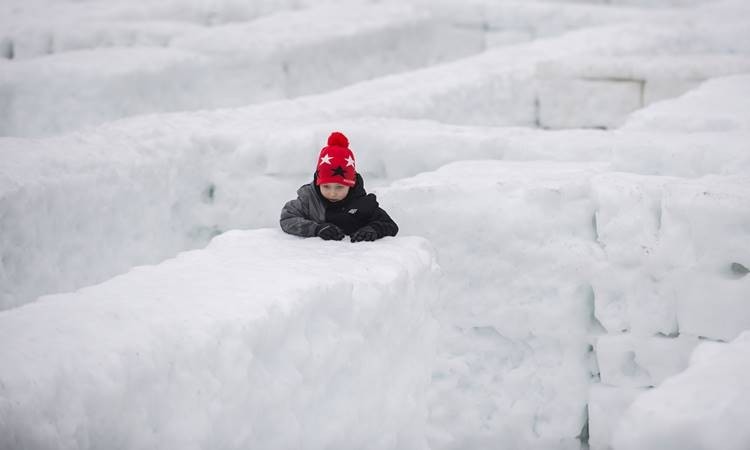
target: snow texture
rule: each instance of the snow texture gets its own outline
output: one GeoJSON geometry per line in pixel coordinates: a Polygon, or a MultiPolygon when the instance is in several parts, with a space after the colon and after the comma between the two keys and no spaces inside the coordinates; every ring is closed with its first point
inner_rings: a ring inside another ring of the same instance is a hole
{"type": "Polygon", "coordinates": [[[183,253],[156,266],[141,266],[108,281],[73,293],[50,296],[0,315],[0,448],[120,448],[137,449],[158,448],[275,449],[298,448],[424,448],[425,392],[430,379],[435,327],[429,309],[436,296],[436,267],[432,250],[422,238],[402,238],[353,246],[346,242],[324,243],[287,236],[278,230],[232,231],[214,239],[206,249],[183,253]]]}
{"type": "Polygon", "coordinates": [[[750,269],[750,62],[749,5],[745,0],[434,1],[170,0],[164,2],[7,0],[0,9],[0,135],[0,199],[0,448],[318,448],[578,450],[750,448],[746,429],[750,269]],[[277,230],[279,210],[312,175],[316,153],[333,129],[347,133],[366,184],[402,228],[397,238],[357,245],[291,238],[277,230]]]}
{"type": "Polygon", "coordinates": [[[357,81],[400,71],[411,70],[480,51],[483,45],[480,33],[453,29],[408,6],[355,4],[318,7],[277,13],[248,22],[226,24],[185,31],[169,38],[165,45],[152,48],[136,46],[79,49],[16,62],[2,72],[0,83],[7,109],[0,122],[0,135],[48,135],[135,114],[243,105],[325,91],[357,81]],[[334,16],[339,25],[331,26],[327,18],[334,16]],[[110,63],[103,65],[98,62],[103,59],[110,63]]]}
{"type": "Polygon", "coordinates": [[[598,338],[595,349],[602,384],[624,387],[651,387],[661,384],[663,380],[686,369],[691,352],[699,342],[697,338],[682,336],[676,338],[658,337],[641,337],[630,334],[608,334],[598,338]]]}
{"type": "Polygon", "coordinates": [[[588,398],[589,438],[588,445],[593,449],[611,449],[612,435],[614,429],[620,421],[623,415],[634,399],[644,392],[644,388],[613,387],[602,384],[593,384],[590,389],[588,398]]]}
{"type": "Polygon", "coordinates": [[[656,104],[635,114],[626,122],[624,129],[631,130],[651,130],[695,132],[702,131],[747,131],[750,127],[750,107],[744,99],[750,94],[750,76],[744,74],[711,81],[697,89],[684,95],[677,101],[670,101],[656,104]]]}
{"type": "Polygon", "coordinates": [[[689,369],[667,380],[658,387],[639,396],[625,413],[614,435],[613,447],[617,449],[704,450],[719,448],[730,450],[742,450],[750,447],[750,431],[746,425],[750,407],[750,379],[746,375],[750,365],[750,333],[745,332],[730,343],[703,343],[692,356],[689,369]]]}
{"type": "Polygon", "coordinates": [[[588,283],[593,265],[602,253],[594,240],[589,180],[605,168],[601,164],[478,161],[448,164],[437,171],[401,181],[379,192],[381,200],[390,206],[405,233],[416,229],[438,247],[438,261],[444,272],[441,300],[436,313],[443,329],[432,395],[433,424],[441,431],[433,434],[433,446],[440,448],[485,448],[495,442],[508,442],[514,448],[577,448],[577,437],[584,424],[588,385],[592,374],[589,365],[590,350],[587,334],[592,328],[592,290],[588,283]],[[473,414],[459,413],[474,402],[479,402],[473,414]],[[430,215],[430,224],[423,224],[423,217],[430,215]]]}
{"type": "MultiPolygon", "coordinates": [[[[640,54],[643,58],[664,54],[665,48],[678,55],[748,53],[748,49],[738,46],[745,36],[745,28],[726,24],[724,9],[664,15],[634,12],[606,22],[607,26],[578,30],[576,16],[556,15],[572,32],[519,45],[503,46],[482,53],[487,25],[479,29],[447,23],[444,17],[456,9],[436,7],[434,16],[407,5],[339,4],[285,11],[289,5],[282,1],[263,15],[239,11],[237,19],[250,18],[247,22],[229,23],[222,19],[208,27],[192,28],[170,34],[166,45],[82,46],[75,51],[40,51],[43,55],[6,64],[0,87],[6,109],[0,127],[0,135],[48,135],[135,114],[240,105],[318,92],[386,74],[391,75],[341,89],[337,95],[327,94],[324,108],[316,98],[275,105],[262,105],[259,120],[282,116],[330,117],[376,115],[435,119],[456,124],[532,125],[537,123],[536,63],[588,55],[607,58],[640,54]],[[326,27],[331,17],[356,18],[361,30],[346,26],[326,27]],[[103,68],[90,61],[95,54],[111,62],[103,68]],[[478,54],[450,64],[434,64],[474,53],[478,54]],[[701,18],[701,26],[678,25],[701,18]],[[129,64],[129,58],[145,61],[139,65],[129,64]],[[108,67],[120,68],[114,75],[108,67]]],[[[480,1],[481,17],[503,15],[509,6],[497,13],[480,1]]],[[[521,15],[519,24],[533,24],[539,14],[521,15]]],[[[131,20],[134,13],[119,11],[117,15],[131,20]]],[[[559,6],[547,6],[546,14],[554,15],[559,6]]],[[[74,18],[83,14],[66,11],[65,15],[74,18]]],[[[15,26],[10,26],[11,36],[5,40],[12,43],[15,26]]],[[[99,17],[93,23],[113,21],[99,17]]],[[[575,118],[576,107],[567,110],[575,118]]],[[[665,84],[677,78],[668,76],[665,84]]],[[[91,39],[102,39],[96,32],[91,39]]],[[[633,101],[619,99],[627,105],[633,101]]]]}
{"type": "Polygon", "coordinates": [[[540,125],[552,128],[613,128],[621,125],[629,114],[658,100],[671,98],[683,94],[710,78],[750,71],[750,59],[744,56],[732,55],[710,55],[662,56],[634,56],[571,58],[542,63],[538,69],[539,85],[540,125]]]}

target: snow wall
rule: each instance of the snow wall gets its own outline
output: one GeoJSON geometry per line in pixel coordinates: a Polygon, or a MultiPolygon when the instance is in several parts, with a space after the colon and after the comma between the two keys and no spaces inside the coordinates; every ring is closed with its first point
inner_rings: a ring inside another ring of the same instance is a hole
{"type": "Polygon", "coordinates": [[[605,164],[545,162],[473,161],[450,164],[433,173],[422,174],[380,191],[380,199],[391,207],[405,230],[417,229],[439,248],[439,262],[444,271],[443,292],[436,314],[443,328],[431,396],[432,422],[439,430],[433,438],[441,448],[483,448],[501,440],[514,448],[579,448],[578,438],[587,433],[592,448],[607,448],[620,414],[641,391],[652,387],[687,368],[690,354],[701,339],[728,341],[750,328],[750,277],[746,277],[750,216],[750,184],[747,177],[712,177],[690,180],[609,172],[605,164]]]}
{"type": "MultiPolygon", "coordinates": [[[[356,144],[355,151],[370,188],[422,172],[434,170],[447,163],[465,158],[516,160],[593,161],[608,162],[613,170],[663,176],[696,177],[716,173],[739,174],[750,170],[749,133],[740,130],[725,134],[698,132],[685,136],[651,132],[646,130],[617,133],[578,130],[547,132],[526,129],[449,126],[427,121],[363,119],[296,125],[278,124],[244,128],[233,121],[223,124],[211,123],[210,132],[199,118],[177,121],[162,120],[157,129],[121,127],[86,135],[28,141],[7,139],[0,144],[7,158],[0,165],[0,245],[3,257],[0,261],[0,310],[32,301],[40,295],[73,290],[107,279],[135,265],[156,263],[182,250],[201,247],[214,235],[233,228],[276,227],[281,204],[293,197],[298,186],[309,181],[316,151],[332,129],[345,129],[356,144]],[[143,130],[138,140],[126,136],[143,130]],[[55,151],[66,147],[65,155],[55,151]]],[[[603,200],[612,213],[618,213],[617,196],[603,200]]]]}
{"type": "Polygon", "coordinates": [[[162,42],[112,45],[111,40],[117,42],[117,27],[129,27],[131,35],[138,32],[138,22],[116,23],[113,30],[100,20],[85,22],[73,31],[63,28],[37,31],[60,48],[48,50],[49,56],[21,59],[4,65],[0,75],[0,96],[3,112],[0,122],[0,135],[50,135],[137,114],[236,106],[326,91],[369,78],[405,71],[480,52],[485,44],[479,31],[457,29],[407,5],[352,5],[307,7],[297,11],[281,11],[249,22],[231,23],[207,27],[152,23],[141,24],[141,30],[164,33],[162,42]],[[340,22],[332,27],[331,20],[340,22]]]}
{"type": "Polygon", "coordinates": [[[239,106],[341,89],[338,94],[316,99],[259,108],[259,119],[299,116],[336,118],[366,115],[435,119],[452,123],[492,125],[540,125],[547,128],[616,127],[631,112],[654,101],[683,93],[710,77],[739,73],[750,67],[744,29],[712,11],[690,10],[680,13],[665,9],[645,10],[640,8],[539,2],[426,2],[415,0],[405,3],[336,2],[294,9],[292,2],[267,2],[255,7],[223,1],[208,6],[187,1],[179,15],[174,1],[164,5],[118,5],[106,13],[69,4],[41,12],[30,6],[10,8],[6,23],[0,22],[0,48],[6,57],[0,59],[0,136],[46,136],[139,114],[239,106]],[[172,20],[147,20],[170,13],[176,13],[172,20]],[[581,57],[579,65],[567,60],[581,57]]]}
{"type": "MultiPolygon", "coordinates": [[[[443,17],[461,27],[482,28],[488,51],[456,61],[377,78],[323,94],[229,110],[139,117],[52,139],[1,139],[0,218],[2,308],[13,308],[44,293],[66,291],[97,283],[139,264],[158,262],[188,248],[197,248],[227,229],[276,225],[279,207],[309,177],[315,152],[332,128],[347,131],[367,179],[406,233],[430,237],[445,272],[434,312],[440,323],[435,364],[425,403],[429,412],[427,438],[431,448],[578,448],[587,441],[592,449],[665,448],[669,437],[684,434],[696,448],[713,449],[720,435],[731,449],[745,449],[749,441],[737,418],[747,416],[742,353],[747,322],[750,158],[746,76],[713,81],[682,97],[631,113],[644,105],[695,88],[706,77],[747,71],[747,5],[727,0],[681,11],[588,5],[476,1],[467,6],[440,1],[443,17]],[[509,124],[551,127],[611,127],[625,123],[614,131],[579,130],[557,131],[495,127],[509,124]],[[706,392],[722,400],[719,410],[708,407],[709,397],[682,393],[706,392]],[[455,164],[436,170],[444,164],[463,159],[496,160],[455,164]],[[561,32],[604,23],[611,24],[556,36],[561,32]],[[712,412],[705,428],[695,422],[712,412]]],[[[280,2],[244,5],[218,2],[219,13],[202,11],[204,4],[182,8],[181,14],[215,26],[233,13],[248,19],[288,4],[280,2]]],[[[171,24],[160,42],[197,31],[194,24],[171,24]]],[[[109,43],[96,40],[98,30],[84,29],[81,50],[109,43]]],[[[151,14],[129,4],[121,10],[131,19],[151,14]]],[[[371,43],[376,59],[385,52],[372,36],[358,41],[371,43]]],[[[408,58],[393,62],[388,70],[410,70],[408,58]]],[[[397,29],[403,38],[422,21],[414,20],[397,29]]],[[[54,56],[63,68],[74,51],[54,56]]],[[[34,304],[1,313],[16,316],[34,304]]],[[[287,56],[304,59],[304,52],[292,49],[287,56]]],[[[332,40],[311,52],[325,52],[332,40]]],[[[667,3],[687,7],[692,1],[667,3]]],[[[0,60],[3,70],[14,62],[0,60]]]]}
{"type": "Polygon", "coordinates": [[[421,238],[387,239],[377,243],[322,242],[291,237],[278,230],[232,231],[214,239],[206,249],[183,253],[157,266],[141,266],[101,284],[74,293],[51,296],[0,315],[0,449],[98,448],[121,449],[224,449],[425,448],[426,392],[433,363],[435,324],[429,309],[437,296],[437,268],[432,248],[421,238]]]}
{"type": "MultiPolygon", "coordinates": [[[[146,257],[163,258],[186,243],[195,246],[227,228],[272,225],[278,220],[279,207],[310,174],[310,153],[333,127],[347,130],[369,181],[405,235],[420,234],[433,241],[444,273],[433,312],[440,325],[436,346],[437,356],[425,402],[429,411],[428,442],[432,448],[482,448],[500,441],[512,448],[578,448],[588,432],[590,447],[607,449],[621,420],[639,395],[687,368],[692,350],[702,340],[730,340],[749,327],[746,305],[750,210],[745,99],[747,76],[714,80],[692,93],[638,112],[617,132],[585,130],[547,131],[456,126],[424,121],[363,118],[293,127],[282,123],[262,129],[239,129],[233,120],[206,130],[204,117],[168,117],[159,125],[172,132],[144,134],[139,140],[112,137],[157,127],[144,119],[108,126],[95,133],[32,141],[36,147],[19,146],[28,140],[6,140],[11,157],[5,179],[7,204],[3,249],[19,259],[6,259],[6,275],[33,274],[39,280],[25,289],[58,288],[68,282],[85,283],[142,262],[146,257]],[[693,110],[702,112],[689,123],[672,117],[693,110]],[[65,158],[53,156],[60,145],[71,149],[65,158]],[[76,242],[77,259],[71,259],[71,242],[76,242]],[[22,270],[24,264],[50,272],[22,270]],[[444,165],[468,157],[482,159],[444,165]],[[690,124],[694,133],[679,134],[690,124]],[[399,179],[386,189],[382,183],[399,179]]],[[[14,316],[36,304],[6,311],[14,316]]]]}
{"type": "Polygon", "coordinates": [[[688,369],[667,380],[658,388],[645,393],[634,401],[617,428],[612,442],[615,449],[638,450],[709,448],[720,448],[730,450],[744,450],[750,442],[750,430],[746,427],[747,418],[750,413],[750,383],[745,375],[750,368],[750,332],[746,331],[729,344],[704,343],[693,353],[688,369]]]}

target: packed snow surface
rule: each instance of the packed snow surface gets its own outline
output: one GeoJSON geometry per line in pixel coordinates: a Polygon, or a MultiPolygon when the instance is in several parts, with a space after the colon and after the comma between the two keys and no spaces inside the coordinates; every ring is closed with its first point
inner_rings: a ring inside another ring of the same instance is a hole
{"type": "Polygon", "coordinates": [[[75,31],[54,31],[64,35],[55,41],[56,33],[49,40],[63,46],[49,55],[20,60],[7,65],[0,74],[0,92],[4,96],[5,110],[0,123],[0,135],[48,135],[137,114],[243,105],[325,91],[350,83],[390,73],[405,71],[479,52],[483,46],[481,33],[456,29],[408,5],[389,4],[379,5],[352,4],[314,7],[292,11],[283,11],[250,21],[184,29],[166,38],[163,45],[121,45],[98,47],[96,40],[107,40],[106,33],[99,32],[102,23],[87,24],[75,31]],[[88,46],[68,48],[69,33],[94,41],[88,46]]]}
{"type": "Polygon", "coordinates": [[[0,135],[0,162],[0,448],[318,448],[578,450],[750,448],[747,432],[747,333],[750,328],[750,73],[750,6],[743,0],[456,1],[169,0],[164,2],[7,0],[0,9],[0,135]],[[363,244],[291,238],[278,231],[279,209],[313,173],[317,152],[333,129],[347,133],[367,187],[400,226],[399,237],[363,244]]]}
{"type": "Polygon", "coordinates": [[[576,448],[581,444],[576,438],[585,424],[586,394],[592,374],[588,333],[594,325],[592,313],[591,269],[601,255],[591,223],[593,204],[589,191],[590,179],[607,167],[600,164],[483,161],[451,163],[432,173],[422,174],[381,191],[382,202],[391,205],[404,230],[418,229],[439,248],[438,260],[444,272],[443,290],[436,314],[443,328],[431,395],[432,441],[437,448],[488,448],[495,442],[506,442],[513,448],[576,448]],[[429,224],[419,224],[429,215],[429,224]]]}
{"type": "Polygon", "coordinates": [[[687,370],[667,380],[660,386],[638,397],[628,409],[614,435],[613,444],[615,449],[662,450],[674,450],[719,448],[730,450],[744,450],[750,442],[750,430],[747,426],[747,418],[750,414],[750,378],[746,376],[750,367],[750,332],[745,332],[730,343],[704,343],[694,352],[687,370]]]}
{"type": "Polygon", "coordinates": [[[750,327],[747,300],[750,278],[729,275],[733,261],[744,261],[748,252],[750,214],[747,178],[704,177],[698,180],[614,173],[604,163],[472,161],[449,164],[436,171],[407,179],[379,192],[383,202],[391,205],[404,230],[418,229],[435,244],[444,274],[443,290],[436,314],[444,328],[433,385],[433,422],[446,436],[435,436],[436,441],[455,449],[467,441],[478,448],[500,440],[525,448],[576,447],[575,438],[584,426],[589,381],[596,376],[602,383],[624,387],[653,386],[684,369],[698,336],[722,340],[750,327]],[[446,405],[467,404],[481,400],[476,416],[459,415],[446,405]],[[568,410],[567,414],[551,423],[546,418],[568,410]],[[679,339],[650,337],[671,335],[684,333],[679,339]],[[639,187],[653,183],[659,187],[649,191],[639,187]],[[595,340],[589,334],[612,333],[595,340]],[[592,366],[591,353],[598,354],[596,366],[592,366]],[[487,354],[486,342],[496,343],[487,354]],[[719,292],[715,302],[706,301],[719,292]]]}
{"type": "Polygon", "coordinates": [[[155,448],[276,449],[301,448],[424,448],[425,401],[434,350],[434,320],[428,310],[436,295],[436,267],[431,247],[421,238],[388,239],[377,243],[321,242],[286,236],[280,230],[232,231],[214,239],[206,249],[183,253],[157,266],[141,266],[101,284],[72,293],[46,297],[33,304],[0,314],[0,449],[97,448],[151,449],[155,448]]]}

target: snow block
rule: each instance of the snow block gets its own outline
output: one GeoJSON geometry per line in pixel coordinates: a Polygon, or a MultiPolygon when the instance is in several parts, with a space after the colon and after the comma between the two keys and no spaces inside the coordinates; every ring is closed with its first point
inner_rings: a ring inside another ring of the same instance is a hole
{"type": "Polygon", "coordinates": [[[622,127],[623,130],[636,131],[711,132],[750,131],[750,107],[745,100],[750,94],[750,75],[742,74],[713,79],[705,82],[698,88],[672,101],[658,102],[633,114],[622,127]]]}
{"type": "Polygon", "coordinates": [[[699,342],[698,338],[682,335],[676,338],[664,337],[649,337],[637,336],[629,334],[613,334],[601,336],[597,339],[595,350],[602,383],[607,385],[621,387],[650,387],[658,385],[666,378],[682,371],[687,368],[690,355],[692,351],[699,342]]]}
{"type": "Polygon", "coordinates": [[[594,163],[470,161],[449,164],[434,172],[425,173],[377,191],[379,200],[398,221],[403,233],[419,232],[435,244],[443,273],[440,301],[435,311],[442,328],[430,404],[432,427],[441,431],[430,438],[436,448],[492,448],[500,444],[514,449],[577,448],[581,444],[577,439],[585,422],[585,401],[592,372],[588,332],[593,326],[593,297],[589,282],[592,269],[602,258],[592,227],[593,205],[590,199],[590,179],[604,168],[594,163]]]}
{"type": "Polygon", "coordinates": [[[655,246],[660,225],[658,218],[660,210],[659,195],[663,185],[668,179],[657,177],[648,177],[632,174],[608,173],[595,178],[592,184],[598,207],[596,220],[598,240],[603,244],[611,261],[626,266],[637,267],[655,246]],[[627,210],[627,214],[623,214],[621,210],[627,210]]]}
{"type": "Polygon", "coordinates": [[[636,173],[646,175],[662,175],[695,178],[710,174],[734,175],[750,173],[750,151],[747,143],[750,142],[750,132],[743,131],[720,133],[711,132],[677,133],[653,131],[633,132],[617,130],[608,135],[611,147],[613,168],[618,171],[636,173]]]}
{"type": "MultiPolygon", "coordinates": [[[[218,57],[219,61],[238,60],[245,62],[244,72],[251,73],[258,70],[258,63],[277,66],[284,72],[278,80],[270,73],[266,83],[278,85],[285,98],[330,90],[348,84],[396,72],[403,72],[478,53],[483,50],[483,40],[479,31],[462,30],[434,18],[430,13],[407,4],[341,3],[276,13],[250,22],[226,24],[220,27],[211,27],[173,39],[169,45],[218,57]]],[[[233,92],[243,92],[240,86],[233,92]]]]}
{"type": "Polygon", "coordinates": [[[750,57],[745,55],[721,54],[717,51],[716,54],[707,53],[686,55],[674,54],[629,54],[613,56],[581,56],[543,62],[538,65],[539,75],[545,78],[600,79],[628,80],[642,82],[647,86],[653,80],[662,83],[669,81],[678,83],[687,82],[698,83],[713,78],[746,73],[750,68],[750,57]]]}
{"type": "Polygon", "coordinates": [[[41,295],[66,292],[103,281],[136,265],[153,264],[185,250],[203,247],[215,235],[227,229],[277,227],[280,209],[301,184],[310,182],[318,151],[332,129],[343,129],[350,138],[369,191],[379,183],[435,169],[444,164],[464,157],[489,158],[502,156],[505,134],[485,134],[473,128],[437,124],[433,122],[367,118],[333,122],[257,124],[249,127],[238,114],[219,124],[207,125],[199,113],[173,122],[163,116],[153,116],[147,127],[135,128],[119,123],[82,134],[40,139],[0,139],[0,310],[33,301],[41,295]]]}
{"type": "Polygon", "coordinates": [[[479,31],[459,30],[407,5],[371,5],[353,4],[316,7],[277,13],[253,21],[189,29],[170,38],[168,46],[86,49],[13,62],[0,75],[0,91],[10,92],[8,111],[0,119],[0,135],[31,136],[55,134],[138,114],[237,106],[322,92],[352,83],[395,72],[408,71],[482,51],[483,39],[479,31]],[[102,58],[110,63],[100,65],[102,58]]]}
{"type": "Polygon", "coordinates": [[[249,20],[278,11],[298,8],[307,2],[295,0],[267,0],[249,3],[235,0],[218,0],[209,4],[195,0],[169,0],[156,4],[116,2],[94,8],[72,2],[36,4],[30,7],[20,7],[24,3],[10,0],[3,4],[4,10],[0,18],[0,31],[12,42],[16,59],[28,59],[66,51],[113,47],[150,46],[166,46],[172,38],[200,28],[220,25],[229,22],[249,20]]]}
{"type": "Polygon", "coordinates": [[[556,79],[550,80],[540,79],[538,85],[539,123],[542,127],[551,128],[616,128],[631,113],[641,107],[642,89],[642,83],[636,80],[599,79],[595,80],[577,79],[556,79]]]}
{"type": "Polygon", "coordinates": [[[151,449],[156,448],[276,449],[371,448],[425,448],[426,391],[433,361],[435,326],[429,309],[436,296],[436,264],[430,246],[420,238],[385,239],[374,243],[327,242],[293,237],[276,230],[232,231],[215,238],[206,249],[186,252],[157,266],[142,266],[106,282],[73,293],[46,297],[31,305],[0,313],[0,448],[48,449],[105,448],[151,449]]]}
{"type": "Polygon", "coordinates": [[[100,50],[83,50],[57,54],[30,60],[14,61],[6,65],[6,70],[0,73],[0,92],[5,92],[7,100],[6,112],[0,120],[0,136],[26,136],[54,134],[131,115],[180,109],[198,108],[201,103],[198,95],[185,95],[186,91],[201,92],[199,79],[207,76],[212,62],[201,55],[183,50],[158,47],[142,48],[115,48],[100,50]],[[101,64],[104,59],[109,64],[101,64]]]}
{"type": "Polygon", "coordinates": [[[627,409],[637,396],[646,391],[646,389],[640,388],[614,387],[600,384],[591,385],[589,392],[588,414],[589,420],[589,449],[594,450],[611,450],[611,440],[614,429],[627,409]]]}
{"type": "Polygon", "coordinates": [[[620,173],[606,173],[592,179],[592,191],[596,207],[596,225],[597,239],[606,255],[607,264],[601,266],[591,279],[595,295],[596,317],[608,332],[630,331],[644,335],[652,335],[658,333],[671,334],[677,331],[673,297],[663,294],[658,280],[663,277],[664,267],[654,255],[657,250],[661,228],[661,202],[662,192],[665,184],[676,179],[668,177],[653,177],[620,173]]]}
{"type": "Polygon", "coordinates": [[[682,79],[670,78],[666,75],[661,77],[653,79],[648,79],[643,85],[642,98],[643,106],[649,105],[657,101],[668,100],[682,95],[689,91],[698,87],[708,77],[699,79],[682,79]]]}
{"type": "Polygon", "coordinates": [[[646,336],[659,333],[670,334],[678,332],[678,327],[674,296],[659,281],[655,281],[650,271],[646,269],[628,269],[608,264],[596,271],[591,280],[595,299],[595,316],[609,333],[630,332],[646,336]]]}
{"type": "Polygon", "coordinates": [[[694,88],[704,81],[710,78],[747,72],[750,68],[750,57],[730,55],[649,56],[633,56],[621,55],[616,57],[589,56],[568,58],[540,63],[538,67],[540,125],[551,128],[568,128],[589,127],[614,128],[623,124],[631,113],[656,101],[678,96],[694,88]]]}
{"type": "Polygon", "coordinates": [[[377,194],[399,220],[401,229],[418,231],[437,245],[445,276],[443,306],[484,325],[495,326],[505,336],[515,338],[549,333],[560,323],[577,323],[583,330],[589,318],[585,313],[591,305],[577,303],[591,294],[584,286],[602,254],[595,240],[592,218],[594,205],[590,200],[590,180],[607,167],[596,163],[528,162],[492,161],[452,162],[435,171],[399,181],[388,188],[379,189],[377,194]],[[424,223],[425,215],[433,218],[428,225],[424,223]],[[467,286],[472,290],[467,296],[467,286]]]}
{"type": "Polygon", "coordinates": [[[448,0],[429,2],[432,7],[447,14],[457,23],[467,26],[482,27],[491,31],[510,31],[527,33],[528,39],[554,36],[568,31],[607,24],[643,19],[645,12],[631,8],[619,8],[609,4],[605,5],[586,4],[577,2],[540,2],[473,0],[459,3],[448,0]]]}
{"type": "Polygon", "coordinates": [[[745,311],[749,279],[731,267],[749,267],[747,256],[750,252],[750,185],[746,176],[706,176],[695,180],[667,177],[656,177],[613,173],[594,178],[593,188],[597,206],[597,238],[607,256],[608,264],[601,266],[593,279],[597,318],[609,332],[631,331],[643,335],[684,333],[718,339],[730,339],[748,327],[747,314],[732,314],[738,309],[745,311]]]}
{"type": "Polygon", "coordinates": [[[713,339],[727,341],[736,337],[742,332],[750,329],[750,278],[744,273],[730,275],[731,265],[728,265],[725,274],[706,273],[697,275],[684,273],[673,281],[677,300],[676,309],[680,330],[684,332],[713,339]]]}
{"type": "Polygon", "coordinates": [[[738,267],[750,267],[750,182],[746,176],[724,177],[708,176],[698,181],[685,181],[666,185],[663,207],[661,243],[665,260],[675,268],[664,280],[664,284],[674,295],[680,332],[714,339],[731,340],[744,330],[750,329],[750,277],[738,267]]]}
{"type": "Polygon", "coordinates": [[[747,419],[750,415],[750,377],[746,376],[750,368],[750,332],[745,332],[728,344],[706,342],[696,349],[686,370],[666,380],[659,386],[639,396],[622,416],[613,434],[612,447],[619,450],[662,450],[667,448],[705,450],[720,448],[724,450],[744,450],[750,447],[750,429],[747,425],[747,419]]]}
{"type": "MultiPolygon", "coordinates": [[[[502,125],[532,125],[537,123],[535,75],[538,62],[596,53],[608,53],[613,42],[617,42],[619,51],[633,51],[653,45],[662,38],[649,33],[621,43],[621,35],[640,31],[642,27],[614,26],[568,33],[558,38],[500,48],[479,53],[483,48],[481,31],[459,30],[412,7],[389,4],[377,5],[346,5],[335,10],[337,17],[345,14],[363,30],[361,35],[351,35],[351,28],[328,27],[326,35],[309,34],[309,39],[300,41],[295,33],[307,28],[300,15],[315,23],[328,23],[330,8],[311,8],[267,17],[261,30],[274,30],[265,40],[247,40],[249,31],[236,24],[216,28],[230,43],[218,38],[204,44],[199,39],[179,38],[183,51],[209,61],[196,65],[196,70],[173,71],[164,76],[148,71],[150,64],[112,80],[94,67],[91,73],[69,77],[65,93],[78,89],[82,94],[65,102],[93,108],[102,117],[97,123],[127,115],[185,109],[235,106],[293,95],[318,93],[356,80],[360,82],[323,95],[311,95],[292,101],[279,101],[256,105],[232,113],[245,116],[243,125],[256,121],[267,122],[275,120],[318,121],[351,117],[374,116],[429,119],[461,124],[502,125]],[[109,82],[122,82],[129,77],[133,85],[124,92],[115,88],[103,98],[98,92],[99,87],[109,88],[109,82]],[[156,77],[157,85],[165,86],[164,96],[141,95],[139,89],[148,92],[155,88],[149,78],[156,77]],[[475,53],[479,54],[456,61],[446,61],[475,53]],[[285,28],[286,20],[297,28],[285,28]],[[128,102],[111,100],[127,98],[128,102]]],[[[59,132],[40,122],[57,120],[61,112],[50,109],[38,87],[45,78],[45,57],[29,61],[13,61],[7,82],[14,87],[7,92],[22,97],[7,104],[33,122],[16,122],[13,114],[7,115],[7,122],[16,125],[0,125],[4,134],[47,134],[59,132]],[[50,113],[36,117],[27,112],[31,104],[44,103],[50,113]],[[25,130],[12,131],[15,126],[25,130]]],[[[132,49],[86,50],[85,54],[101,52],[99,56],[113,55],[113,66],[126,65],[118,56],[132,49]]],[[[67,107],[69,126],[88,110],[67,107]]],[[[227,111],[210,114],[218,124],[227,120],[227,111]]],[[[66,59],[69,52],[51,57],[66,59]]],[[[181,51],[170,46],[162,51],[181,51]]]]}

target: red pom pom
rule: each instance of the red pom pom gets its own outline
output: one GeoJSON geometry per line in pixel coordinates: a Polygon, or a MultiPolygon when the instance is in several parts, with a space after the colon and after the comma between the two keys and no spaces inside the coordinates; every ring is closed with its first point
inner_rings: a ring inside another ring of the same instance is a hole
{"type": "Polygon", "coordinates": [[[333,132],[329,137],[327,142],[329,146],[335,146],[339,147],[348,148],[349,142],[346,136],[339,132],[333,132]]]}

